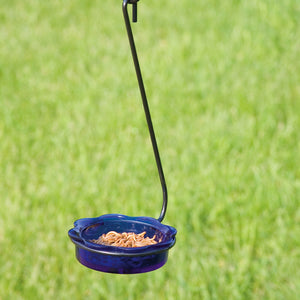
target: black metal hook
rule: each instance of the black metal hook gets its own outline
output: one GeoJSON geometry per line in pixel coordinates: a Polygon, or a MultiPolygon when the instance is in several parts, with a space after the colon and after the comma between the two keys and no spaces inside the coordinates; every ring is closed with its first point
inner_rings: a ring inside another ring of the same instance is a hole
{"type": "Polygon", "coordinates": [[[129,40],[130,46],[135,68],[137,78],[141,95],[148,127],[152,144],[154,154],[159,175],[163,194],[163,203],[160,215],[157,221],[161,222],[164,217],[166,212],[168,195],[167,194],[167,188],[164,175],[159,153],[154,131],[147,99],[142,77],[135,45],[130,23],[127,7],[129,3],[133,5],[133,22],[137,22],[137,2],[140,0],[123,0],[123,13],[126,27],[129,40]]]}
{"type": "Polygon", "coordinates": [[[132,6],[132,22],[137,22],[137,3],[133,3],[132,6]]]}
{"type": "Polygon", "coordinates": [[[135,22],[133,23],[137,22],[137,2],[140,0],[128,0],[127,2],[130,4],[132,4],[132,22],[135,22]]]}

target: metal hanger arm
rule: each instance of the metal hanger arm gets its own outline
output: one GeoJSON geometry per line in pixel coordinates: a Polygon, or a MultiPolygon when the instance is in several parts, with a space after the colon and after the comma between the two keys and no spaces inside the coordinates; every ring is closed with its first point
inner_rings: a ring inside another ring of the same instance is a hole
{"type": "Polygon", "coordinates": [[[153,126],[147,99],[142,77],[135,45],[131,27],[127,8],[129,3],[133,5],[133,11],[132,15],[133,19],[133,23],[137,21],[137,4],[138,0],[123,0],[123,13],[130,46],[135,68],[137,78],[141,95],[142,100],[145,114],[148,127],[152,144],[154,154],[158,171],[162,189],[163,195],[163,203],[160,215],[158,219],[159,223],[163,220],[166,212],[168,196],[167,192],[167,188],[164,175],[160,157],[156,140],[153,126]]]}

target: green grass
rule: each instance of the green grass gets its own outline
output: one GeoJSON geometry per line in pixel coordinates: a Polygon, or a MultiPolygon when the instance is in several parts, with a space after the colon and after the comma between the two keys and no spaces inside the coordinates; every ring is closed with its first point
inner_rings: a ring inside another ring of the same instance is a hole
{"type": "Polygon", "coordinates": [[[165,266],[154,272],[130,276],[101,273],[84,268],[75,260],[74,247],[66,234],[76,219],[112,213],[158,217],[161,205],[161,192],[137,85],[121,10],[121,1],[38,1],[0,0],[0,267],[0,299],[286,299],[297,299],[300,292],[300,210],[299,206],[300,190],[300,3],[293,0],[271,1],[170,1],[139,1],[139,22],[133,26],[141,66],[169,190],[169,206],[164,222],[178,228],[178,238],[165,266]]]}

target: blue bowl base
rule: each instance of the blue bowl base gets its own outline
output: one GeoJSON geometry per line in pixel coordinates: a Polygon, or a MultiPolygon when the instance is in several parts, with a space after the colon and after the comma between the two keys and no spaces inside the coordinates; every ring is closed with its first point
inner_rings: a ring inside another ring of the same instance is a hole
{"type": "Polygon", "coordinates": [[[127,274],[132,274],[143,273],[153,271],[163,266],[167,261],[168,255],[168,251],[150,255],[132,257],[122,256],[115,256],[95,253],[76,247],[76,257],[79,262],[83,265],[89,268],[94,270],[108,273],[127,274]]]}

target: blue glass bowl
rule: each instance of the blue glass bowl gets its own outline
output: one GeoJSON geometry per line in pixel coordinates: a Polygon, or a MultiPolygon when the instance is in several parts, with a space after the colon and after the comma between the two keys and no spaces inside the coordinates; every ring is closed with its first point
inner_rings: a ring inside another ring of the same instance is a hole
{"type": "Polygon", "coordinates": [[[175,236],[177,232],[173,227],[161,224],[158,220],[148,217],[133,217],[117,214],[109,214],[94,218],[86,218],[75,221],[73,229],[70,229],[68,233],[70,238],[76,247],[76,257],[80,263],[92,269],[104,272],[124,274],[142,273],[152,271],[161,267],[166,263],[168,256],[168,251],[175,243],[175,236]],[[156,244],[142,247],[133,248],[119,247],[95,244],[89,240],[98,239],[104,232],[115,231],[120,233],[125,232],[129,232],[140,233],[146,231],[145,237],[149,236],[151,239],[155,234],[157,239],[162,241],[156,244]]]}

